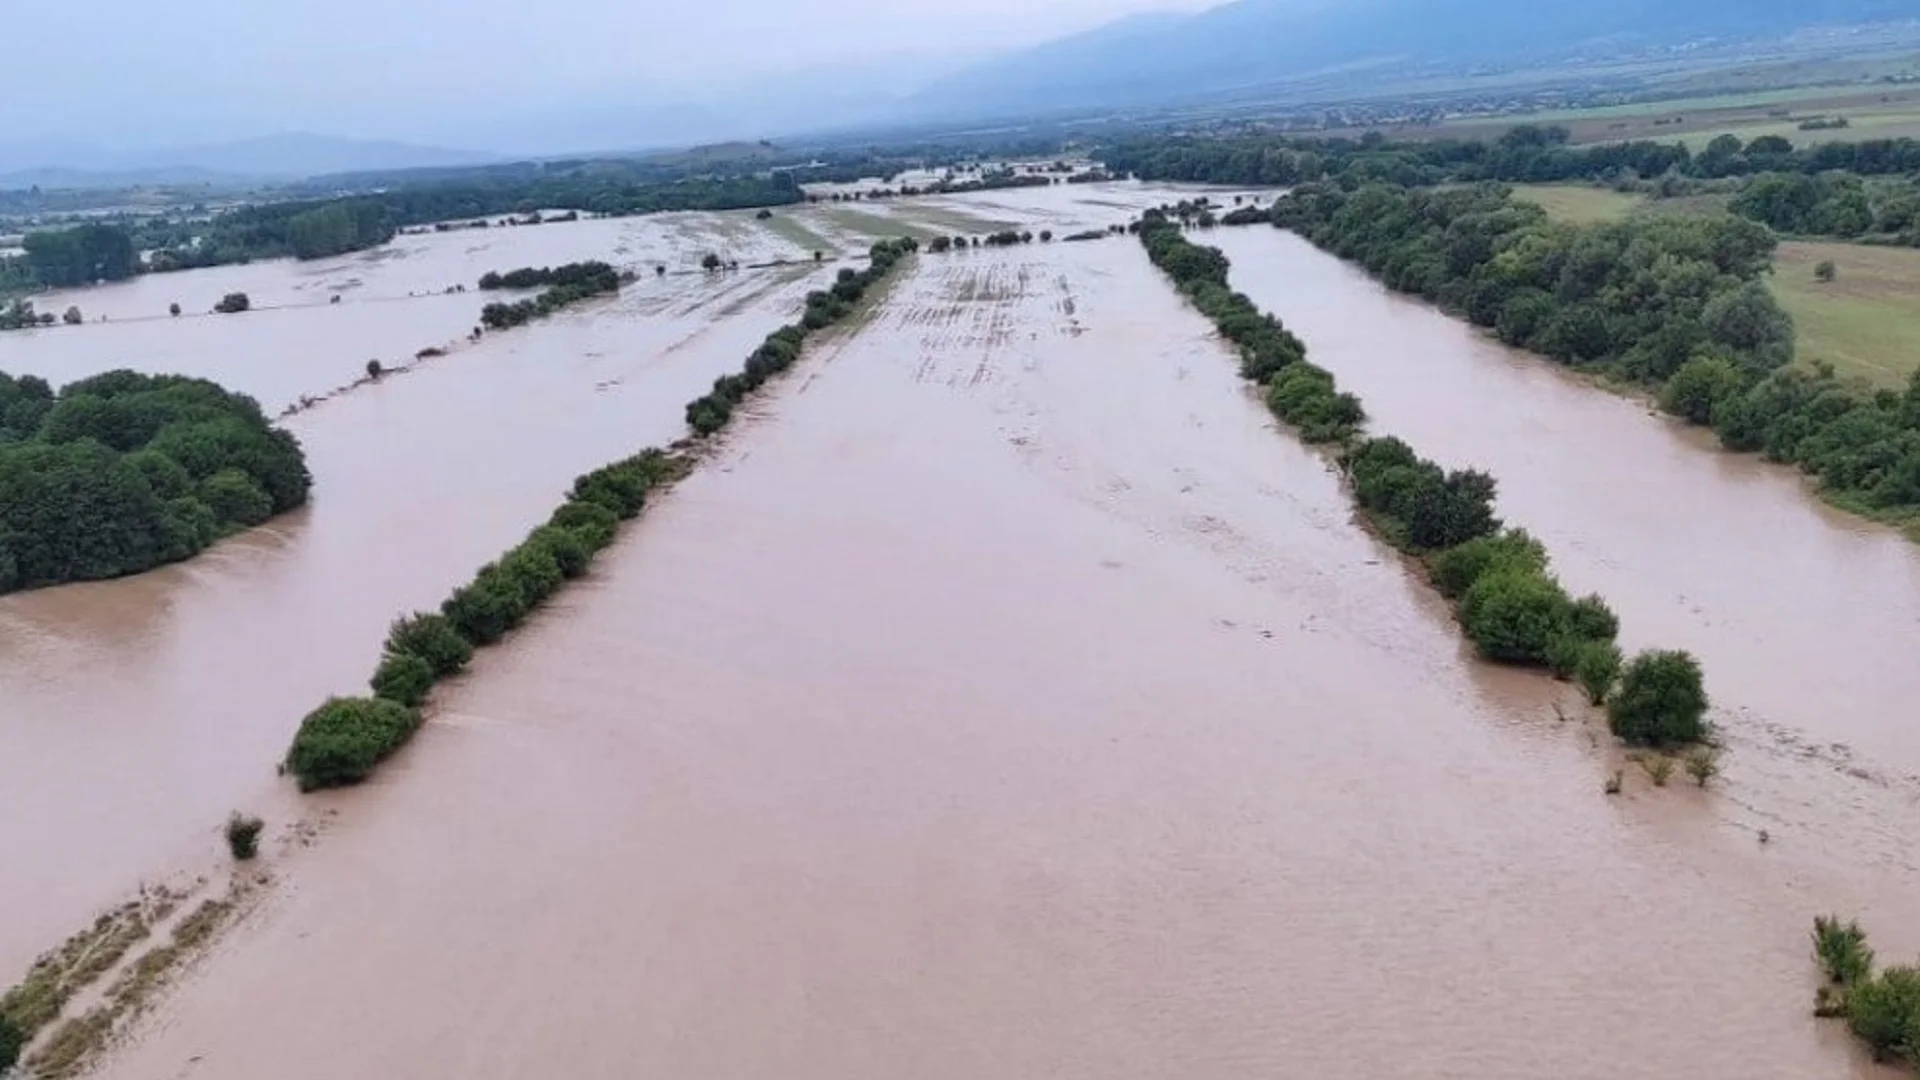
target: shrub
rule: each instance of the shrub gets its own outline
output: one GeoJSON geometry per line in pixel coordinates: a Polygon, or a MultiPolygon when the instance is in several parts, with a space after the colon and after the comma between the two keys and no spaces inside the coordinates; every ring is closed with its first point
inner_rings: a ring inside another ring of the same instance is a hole
{"type": "Polygon", "coordinates": [[[1660,754],[1639,758],[1640,763],[1649,776],[1654,786],[1664,788],[1670,780],[1675,765],[1672,759],[1660,754]]]}
{"type": "Polygon", "coordinates": [[[547,553],[558,567],[563,577],[570,580],[583,576],[589,568],[596,548],[578,533],[572,530],[546,525],[537,529],[529,536],[526,546],[537,547],[547,553]]]}
{"type": "Polygon", "coordinates": [[[559,507],[548,521],[550,526],[571,532],[593,551],[598,551],[609,545],[616,534],[620,518],[617,513],[598,503],[571,498],[559,507]]]}
{"type": "Polygon", "coordinates": [[[181,306],[176,302],[169,304],[169,314],[174,317],[180,316],[182,312],[181,306]]]}
{"type": "Polygon", "coordinates": [[[198,498],[214,512],[219,521],[248,526],[258,525],[272,517],[274,508],[272,499],[248,473],[239,468],[229,467],[214,474],[201,483],[198,498]]]}
{"type": "Polygon", "coordinates": [[[1704,788],[1719,774],[1720,768],[1717,754],[1709,748],[1702,747],[1696,749],[1688,755],[1685,762],[1687,771],[1699,787],[1704,788]]]}
{"type": "Polygon", "coordinates": [[[245,292],[237,292],[225,295],[214,307],[214,311],[218,313],[241,313],[250,310],[250,299],[245,292]]]}
{"type": "Polygon", "coordinates": [[[1835,280],[1837,276],[1837,269],[1834,262],[1830,260],[1824,260],[1815,265],[1814,272],[1816,280],[1822,283],[1829,283],[1835,280]]]}
{"type": "Polygon", "coordinates": [[[0,1075],[4,1075],[16,1064],[28,1041],[28,1034],[4,1013],[0,1013],[0,1075]]]}
{"type": "Polygon", "coordinates": [[[1688,361],[1672,374],[1662,393],[1661,406],[1665,411],[1699,425],[1706,425],[1713,422],[1715,411],[1721,403],[1738,395],[1744,390],[1745,380],[1738,368],[1728,360],[1718,357],[1700,357],[1688,361]]]}
{"type": "Polygon", "coordinates": [[[366,372],[369,377],[377,380],[383,375],[384,371],[383,367],[380,361],[377,359],[369,359],[366,365],[366,372]]]}
{"type": "Polygon", "coordinates": [[[358,698],[332,698],[308,715],[302,722],[285,763],[304,791],[355,784],[367,778],[374,766],[406,744],[421,723],[417,711],[387,700],[358,698]]]}
{"type": "Polygon", "coordinates": [[[257,856],[259,838],[266,825],[262,819],[235,811],[230,816],[225,828],[225,838],[233,858],[238,861],[250,861],[257,856]]]}
{"type": "Polygon", "coordinates": [[[1515,570],[1542,575],[1547,565],[1547,557],[1543,546],[1523,530],[1509,529],[1496,535],[1477,538],[1443,551],[1432,562],[1432,577],[1437,588],[1450,599],[1460,598],[1483,576],[1501,570],[1515,570]]]}
{"type": "Polygon", "coordinates": [[[499,562],[495,573],[519,593],[524,615],[541,605],[560,587],[565,577],[554,555],[543,545],[528,541],[513,549],[499,562]]]}
{"type": "Polygon", "coordinates": [[[1625,668],[1619,688],[1608,704],[1610,723],[1613,733],[1631,744],[1662,748],[1701,742],[1707,733],[1704,720],[1708,705],[1699,664],[1689,653],[1673,651],[1641,653],[1625,668]]]}
{"type": "Polygon", "coordinates": [[[452,623],[442,614],[417,612],[393,622],[385,648],[389,656],[414,656],[425,662],[435,677],[445,677],[463,670],[473,655],[473,645],[457,631],[452,623]]]}
{"type": "Polygon", "coordinates": [[[1499,662],[1521,664],[1542,664],[1547,661],[1550,647],[1568,628],[1568,604],[1564,593],[1554,581],[1537,573],[1504,571],[1483,576],[1468,592],[1462,602],[1461,615],[1465,630],[1483,657],[1499,662]]]}
{"type": "Polygon", "coordinates": [[[426,699],[436,679],[436,673],[432,665],[420,657],[411,653],[388,654],[382,661],[370,681],[370,685],[376,697],[411,708],[421,705],[426,699]]]}
{"type": "Polygon", "coordinates": [[[1569,619],[1571,632],[1584,641],[1610,642],[1617,637],[1619,628],[1618,618],[1608,605],[1597,595],[1590,595],[1573,602],[1569,609],[1569,619]]]}
{"type": "Polygon", "coordinates": [[[443,605],[442,612],[462,637],[477,646],[493,644],[499,640],[524,617],[525,609],[517,590],[506,586],[484,570],[473,582],[455,591],[443,605]]]}
{"type": "Polygon", "coordinates": [[[1589,640],[1582,642],[1574,668],[1574,676],[1586,694],[1590,703],[1596,706],[1603,705],[1618,680],[1623,661],[1621,650],[1610,641],[1589,640]]]}
{"type": "Polygon", "coordinates": [[[1874,955],[1857,921],[1843,924],[1837,916],[1816,917],[1813,938],[1815,951],[1830,982],[1837,985],[1852,985],[1868,978],[1872,970],[1874,955]]]}
{"type": "Polygon", "coordinates": [[[1920,968],[1895,966],[1888,968],[1877,977],[1863,980],[1852,986],[1847,995],[1846,1013],[1850,1028],[1868,1044],[1876,1060],[1885,1061],[1920,1051],[1920,1046],[1912,1042],[1915,1031],[1915,1018],[1920,1015],[1920,968]]]}

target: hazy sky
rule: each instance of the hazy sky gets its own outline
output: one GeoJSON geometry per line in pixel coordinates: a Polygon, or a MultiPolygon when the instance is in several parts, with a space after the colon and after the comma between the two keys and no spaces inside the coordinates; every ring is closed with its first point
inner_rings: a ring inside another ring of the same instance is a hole
{"type": "Polygon", "coordinates": [[[1031,43],[1141,11],[1204,8],[1211,0],[535,0],[63,0],[19,5],[7,15],[9,54],[1,69],[0,140],[63,139],[122,146],[218,140],[289,130],[441,141],[486,138],[491,117],[529,118],[578,107],[660,109],[691,99],[725,104],[733,91],[784,73],[840,63],[898,78],[1001,48],[1031,43]]]}

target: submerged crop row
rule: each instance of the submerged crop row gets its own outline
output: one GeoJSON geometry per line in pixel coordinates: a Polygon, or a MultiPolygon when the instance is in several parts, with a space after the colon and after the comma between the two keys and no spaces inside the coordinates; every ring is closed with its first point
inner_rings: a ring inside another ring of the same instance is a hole
{"type": "MultiPolygon", "coordinates": [[[[1595,705],[1606,705],[1614,732],[1630,743],[1664,748],[1703,741],[1707,700],[1698,663],[1685,652],[1649,652],[1626,664],[1616,643],[1619,620],[1600,597],[1572,598],[1551,573],[1544,548],[1522,530],[1505,528],[1493,510],[1496,481],[1476,470],[1447,471],[1395,437],[1364,438],[1366,415],[1360,400],[1339,390],[1331,373],[1308,362],[1303,342],[1228,284],[1230,262],[1219,250],[1190,243],[1178,222],[1157,209],[1144,215],[1137,230],[1151,259],[1240,352],[1242,377],[1262,386],[1269,409],[1310,443],[1339,445],[1356,503],[1388,542],[1424,563],[1436,587],[1452,602],[1461,627],[1483,658],[1499,663],[1544,668],[1563,678],[1577,678],[1595,705]]],[[[1181,207],[1182,216],[1194,216],[1204,208],[1181,207]]]]}
{"type": "MultiPolygon", "coordinates": [[[[421,722],[420,710],[438,681],[463,671],[478,648],[494,644],[529,617],[568,582],[585,574],[595,556],[613,542],[622,522],[638,516],[650,494],[684,476],[694,463],[690,453],[652,448],[579,477],[551,518],[450,596],[437,612],[412,613],[393,623],[380,663],[371,680],[372,697],[330,699],[304,718],[284,763],[305,790],[357,784],[413,737],[421,722]]],[[[688,422],[699,438],[714,435],[729,423],[737,404],[796,361],[807,335],[849,317],[858,301],[918,244],[912,238],[876,243],[865,271],[844,270],[832,291],[810,294],[803,322],[776,330],[747,358],[741,372],[716,379],[713,390],[687,405],[688,422]]]]}

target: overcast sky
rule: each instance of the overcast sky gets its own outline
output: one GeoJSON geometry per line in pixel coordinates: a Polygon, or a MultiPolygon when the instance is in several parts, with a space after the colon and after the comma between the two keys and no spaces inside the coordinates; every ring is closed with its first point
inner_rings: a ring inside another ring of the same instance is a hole
{"type": "Polygon", "coordinates": [[[661,109],[689,99],[724,105],[732,92],[784,73],[840,63],[893,75],[1034,42],[1142,11],[1203,9],[1209,0],[611,0],[61,0],[7,5],[8,55],[0,70],[0,140],[62,138],[119,147],[218,140],[292,130],[445,142],[486,138],[490,115],[530,118],[577,107],[661,109]]]}

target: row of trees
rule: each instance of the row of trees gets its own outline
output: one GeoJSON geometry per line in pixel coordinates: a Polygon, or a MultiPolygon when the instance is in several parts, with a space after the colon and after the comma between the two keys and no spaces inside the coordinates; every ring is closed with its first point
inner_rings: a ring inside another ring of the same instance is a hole
{"type": "Polygon", "coordinates": [[[357,784],[413,737],[421,722],[419,710],[439,681],[464,671],[476,648],[494,644],[529,618],[568,581],[585,575],[594,557],[614,541],[620,521],[639,515],[649,492],[683,473],[686,460],[652,449],[581,476],[550,520],[451,594],[436,613],[416,612],[393,623],[381,660],[370,681],[371,697],[330,699],[305,717],[289,750],[285,765],[304,791],[357,784]]]}
{"type": "MultiPolygon", "coordinates": [[[[464,670],[477,649],[494,644],[521,625],[567,582],[586,575],[595,556],[614,541],[622,522],[638,516],[652,493],[684,476],[693,464],[692,455],[651,449],[578,477],[560,507],[519,545],[480,569],[469,583],[455,590],[436,612],[415,612],[394,622],[370,684],[371,696],[329,699],[302,720],[284,763],[304,791],[359,783],[412,738],[421,723],[420,711],[439,682],[464,670]]],[[[688,404],[687,418],[697,437],[708,437],[726,427],[735,406],[796,360],[812,327],[803,323],[776,331],[748,357],[740,373],[718,379],[712,392],[688,404]]],[[[866,271],[845,270],[833,290],[810,297],[809,310],[835,310],[839,319],[904,256],[918,249],[912,238],[876,243],[866,271]]]]}
{"type": "Polygon", "coordinates": [[[1717,356],[1755,377],[1786,364],[1793,354],[1793,325],[1762,282],[1777,242],[1766,227],[1734,217],[1662,218],[1580,226],[1551,222],[1537,206],[1516,202],[1504,185],[1490,184],[1428,190],[1373,183],[1353,189],[1324,182],[1303,186],[1275,203],[1269,218],[1334,253],[1360,263],[1394,289],[1423,296],[1494,331],[1503,341],[1568,363],[1659,386],[1683,364],[1701,355],[1717,356]]]}
{"type": "Polygon", "coordinates": [[[256,402],[204,380],[113,371],[68,385],[57,394],[39,377],[0,375],[0,592],[131,574],[190,557],[231,532],[260,523],[306,502],[312,481],[299,444],[290,433],[271,427],[256,402]]]}
{"type": "Polygon", "coordinates": [[[1903,392],[1864,389],[1841,380],[1825,366],[1811,372],[1791,367],[1795,330],[1760,279],[1768,272],[1776,240],[1765,226],[1738,218],[1667,218],[1583,226],[1548,222],[1539,208],[1515,202],[1499,184],[1429,191],[1374,184],[1354,191],[1317,183],[1276,201],[1270,218],[1335,253],[1361,263],[1392,287],[1422,295],[1494,332],[1504,341],[1589,370],[1603,370],[1657,390],[1667,412],[1715,430],[1725,448],[1796,465],[1819,480],[1829,499],[1856,512],[1901,518],[1920,508],[1920,377],[1903,392]]]}
{"type": "Polygon", "coordinates": [[[1731,211],[1789,234],[1829,236],[1849,240],[1871,240],[1920,247],[1920,184],[1910,177],[1867,179],[1853,173],[1831,172],[1818,174],[1768,173],[1756,176],[1741,187],[1729,204],[1731,211]]]}
{"type": "Polygon", "coordinates": [[[586,261],[566,264],[556,267],[526,267],[503,273],[491,271],[482,276],[477,283],[480,289],[486,291],[505,289],[529,289],[547,286],[601,284],[611,275],[618,276],[610,265],[602,261],[586,261]]]}
{"type": "Polygon", "coordinates": [[[1355,500],[1387,540],[1427,564],[1436,586],[1453,602],[1463,630],[1483,657],[1494,662],[1543,667],[1564,678],[1578,678],[1596,705],[1606,703],[1615,734],[1634,744],[1664,747],[1698,742],[1704,737],[1707,702],[1698,665],[1684,653],[1645,653],[1623,669],[1616,616],[1597,595],[1574,600],[1550,573],[1545,550],[1522,531],[1504,529],[1494,510],[1494,478],[1474,470],[1447,471],[1395,438],[1361,439],[1365,415],[1359,400],[1338,390],[1332,374],[1309,363],[1303,342],[1229,285],[1230,262],[1219,250],[1190,243],[1180,226],[1160,211],[1149,211],[1137,229],[1151,259],[1237,349],[1243,378],[1266,385],[1269,407],[1308,441],[1340,444],[1355,500]]]}
{"type": "Polygon", "coordinates": [[[840,269],[832,289],[809,292],[801,322],[774,331],[747,359],[740,372],[717,379],[711,392],[687,404],[686,420],[696,433],[705,437],[721,431],[730,421],[736,407],[774,375],[787,369],[798,357],[806,336],[846,319],[869,289],[882,280],[899,260],[918,250],[918,241],[912,238],[899,238],[873,244],[866,270],[840,269]]]}
{"type": "Polygon", "coordinates": [[[1103,151],[1107,167],[1145,179],[1282,187],[1343,176],[1352,183],[1387,182],[1411,186],[1492,180],[1542,183],[1634,177],[1649,179],[1668,174],[1709,179],[1774,172],[1817,174],[1839,170],[1864,175],[1900,176],[1920,171],[1920,140],[1908,138],[1822,143],[1801,147],[1775,134],[1744,141],[1732,134],[1718,137],[1696,154],[1681,142],[1638,141],[1570,147],[1565,128],[1520,125],[1491,142],[1461,139],[1394,141],[1375,133],[1357,139],[1254,136],[1235,138],[1163,137],[1121,141],[1103,151]]]}
{"type": "Polygon", "coordinates": [[[490,273],[481,280],[482,289],[504,287],[497,283],[508,280],[533,280],[545,276],[553,280],[553,284],[535,297],[511,303],[496,302],[485,305],[481,313],[481,321],[486,328],[497,330],[519,326],[538,318],[544,318],[563,308],[590,298],[617,292],[623,283],[619,273],[603,261],[567,265],[556,269],[520,269],[504,275],[490,273]],[[497,282],[492,287],[487,284],[489,277],[497,282]]]}

